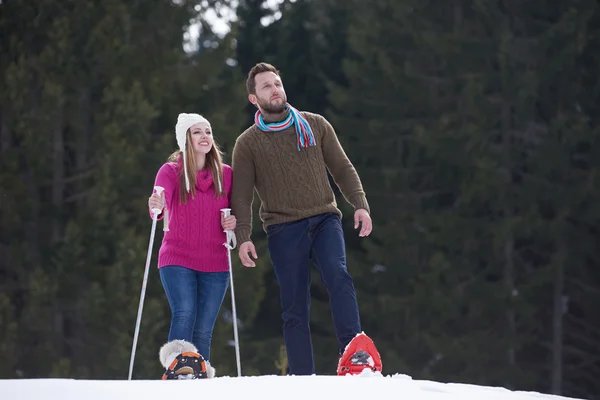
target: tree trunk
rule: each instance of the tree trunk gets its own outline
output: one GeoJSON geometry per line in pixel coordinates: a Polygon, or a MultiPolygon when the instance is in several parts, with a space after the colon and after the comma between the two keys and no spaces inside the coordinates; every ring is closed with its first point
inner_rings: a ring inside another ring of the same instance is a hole
{"type": "MultiPolygon", "coordinates": [[[[511,195],[508,190],[512,185],[512,172],[515,167],[511,156],[512,146],[512,111],[511,94],[507,89],[510,76],[510,71],[506,65],[506,58],[511,56],[500,53],[501,77],[503,84],[501,120],[502,159],[506,189],[504,193],[502,210],[504,223],[512,224],[513,213],[511,205],[512,200],[511,195]]],[[[514,237],[512,231],[512,227],[504,239],[504,280],[508,297],[507,308],[506,314],[509,333],[509,342],[507,351],[508,361],[511,366],[515,364],[515,351],[513,345],[516,335],[516,325],[513,298],[519,294],[515,288],[514,275],[514,237]]],[[[502,34],[502,41],[507,41],[511,40],[510,26],[507,20],[506,25],[502,34]]]]}
{"type": "MultiPolygon", "coordinates": [[[[79,95],[78,104],[79,108],[76,132],[76,151],[75,162],[77,174],[85,173],[89,169],[91,162],[88,152],[89,144],[91,141],[91,106],[90,91],[88,87],[84,85],[82,85],[79,90],[79,95]]],[[[77,194],[85,192],[87,188],[86,183],[87,176],[84,176],[83,179],[77,181],[74,185],[74,191],[72,192],[77,194]]]]}
{"type": "Polygon", "coordinates": [[[54,131],[52,145],[52,205],[54,214],[52,218],[52,233],[51,239],[53,244],[57,243],[61,237],[62,215],[62,211],[64,202],[65,180],[64,144],[64,100],[61,99],[56,110],[54,131]]]}
{"type": "MultiPolygon", "coordinates": [[[[65,114],[64,110],[65,102],[64,98],[60,98],[56,107],[54,123],[52,147],[52,208],[54,213],[51,217],[52,224],[51,237],[51,244],[55,245],[61,240],[64,215],[63,214],[65,190],[65,139],[64,134],[65,118],[65,114]]],[[[55,302],[53,325],[54,337],[56,340],[57,351],[61,358],[64,354],[64,314],[59,300],[55,302]]]]}
{"type": "Polygon", "coordinates": [[[8,151],[11,146],[11,137],[7,122],[4,116],[0,115],[0,155],[8,151]]]}
{"type": "Polygon", "coordinates": [[[504,277],[507,291],[510,297],[507,308],[507,320],[509,332],[508,361],[511,366],[515,364],[515,351],[513,346],[513,342],[516,336],[516,324],[512,298],[518,295],[518,294],[514,281],[514,259],[513,255],[514,251],[514,242],[512,235],[506,239],[504,250],[505,262],[504,277]]]}
{"type": "Polygon", "coordinates": [[[460,0],[455,0],[454,5],[454,22],[453,26],[454,28],[453,32],[456,37],[460,36],[463,19],[463,8],[460,0]]]}
{"type": "MultiPolygon", "coordinates": [[[[504,242],[504,280],[509,301],[507,303],[507,324],[509,332],[508,361],[511,366],[515,364],[515,353],[513,345],[516,334],[516,324],[513,303],[513,298],[518,295],[515,285],[514,278],[514,238],[512,232],[508,232],[504,242]]],[[[508,99],[509,94],[505,93],[502,109],[502,120],[501,124],[502,134],[502,147],[506,189],[504,194],[503,203],[503,219],[505,223],[512,223],[513,212],[510,205],[511,197],[507,190],[511,185],[512,178],[511,173],[513,169],[511,153],[511,105],[508,99]]],[[[504,70],[503,74],[508,74],[504,70]]]]}
{"type": "Polygon", "coordinates": [[[563,317],[565,310],[564,283],[564,275],[565,251],[562,239],[558,246],[554,270],[553,312],[552,335],[553,339],[552,350],[552,383],[551,394],[560,395],[562,391],[562,374],[563,352],[563,317]]]}

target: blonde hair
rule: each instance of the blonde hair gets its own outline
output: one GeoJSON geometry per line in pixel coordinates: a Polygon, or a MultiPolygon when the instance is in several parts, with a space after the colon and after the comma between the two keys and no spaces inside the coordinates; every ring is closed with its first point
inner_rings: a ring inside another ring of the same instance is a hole
{"type": "MultiPolygon", "coordinates": [[[[191,141],[191,132],[189,128],[186,133],[186,151],[187,165],[183,166],[183,152],[180,150],[175,151],[168,157],[168,161],[177,163],[179,167],[179,174],[180,200],[182,204],[186,204],[191,194],[191,199],[195,198],[196,192],[196,184],[197,170],[196,159],[191,141]],[[186,189],[185,176],[185,170],[190,180],[190,192],[188,193],[186,189]]],[[[215,140],[210,150],[206,155],[205,167],[210,169],[215,189],[215,194],[217,198],[223,196],[225,193],[223,182],[223,154],[215,140]]]]}

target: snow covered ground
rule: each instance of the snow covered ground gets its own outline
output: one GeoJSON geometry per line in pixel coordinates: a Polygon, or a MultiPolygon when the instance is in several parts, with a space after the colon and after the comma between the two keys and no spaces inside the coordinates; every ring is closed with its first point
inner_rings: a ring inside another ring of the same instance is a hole
{"type": "Polygon", "coordinates": [[[164,400],[178,399],[253,400],[315,400],[319,399],[332,400],[340,399],[415,400],[556,400],[568,398],[537,393],[512,391],[502,388],[413,380],[406,375],[378,376],[365,376],[344,377],[330,376],[301,376],[218,377],[214,379],[169,381],[151,380],[113,380],[109,381],[95,380],[41,379],[0,380],[0,399],[15,400],[164,400]]]}

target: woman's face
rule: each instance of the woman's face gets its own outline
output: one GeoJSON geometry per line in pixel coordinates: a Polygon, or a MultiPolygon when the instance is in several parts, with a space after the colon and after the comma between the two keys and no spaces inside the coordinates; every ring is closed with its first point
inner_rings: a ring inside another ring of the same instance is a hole
{"type": "Polygon", "coordinates": [[[199,153],[206,154],[210,151],[213,145],[213,140],[212,131],[210,125],[206,122],[200,122],[190,127],[190,133],[192,144],[193,149],[195,153],[199,153]]]}

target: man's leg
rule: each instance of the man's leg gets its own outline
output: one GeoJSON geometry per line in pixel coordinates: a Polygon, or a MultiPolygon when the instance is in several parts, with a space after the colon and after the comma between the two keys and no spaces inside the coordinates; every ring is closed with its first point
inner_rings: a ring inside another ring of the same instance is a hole
{"type": "Polygon", "coordinates": [[[334,325],[340,348],[340,355],[355,335],[361,332],[358,304],[352,277],[347,270],[345,244],[341,222],[338,214],[328,213],[311,219],[313,226],[311,231],[312,245],[311,258],[317,267],[329,294],[331,309],[334,325]]]}
{"type": "Polygon", "coordinates": [[[294,222],[274,225],[267,228],[269,253],[280,288],[283,324],[283,331],[287,354],[290,375],[310,375],[314,373],[313,349],[309,324],[310,318],[310,266],[309,262],[310,248],[310,241],[308,235],[308,223],[306,219],[294,222]]]}

